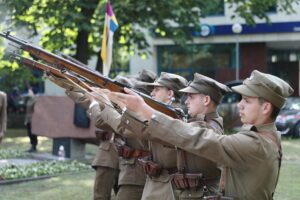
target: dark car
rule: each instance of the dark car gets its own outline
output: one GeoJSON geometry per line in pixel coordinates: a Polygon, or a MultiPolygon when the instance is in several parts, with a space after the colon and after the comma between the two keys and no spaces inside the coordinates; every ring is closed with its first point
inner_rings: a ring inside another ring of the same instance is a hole
{"type": "Polygon", "coordinates": [[[288,98],[284,106],[281,110],[277,118],[276,119],[276,124],[277,128],[281,133],[283,135],[287,136],[300,137],[300,97],[290,97],[292,98],[288,98]]]}
{"type": "MultiPolygon", "coordinates": [[[[239,112],[237,105],[241,99],[241,95],[238,93],[232,91],[224,95],[220,104],[218,107],[218,112],[223,118],[223,120],[224,128],[227,132],[232,130],[233,129],[238,128],[242,126],[242,123],[240,119],[239,112]]],[[[243,81],[241,80],[237,80],[239,81],[233,81],[225,83],[225,85],[226,85],[231,88],[231,87],[241,85],[243,81]]]]}

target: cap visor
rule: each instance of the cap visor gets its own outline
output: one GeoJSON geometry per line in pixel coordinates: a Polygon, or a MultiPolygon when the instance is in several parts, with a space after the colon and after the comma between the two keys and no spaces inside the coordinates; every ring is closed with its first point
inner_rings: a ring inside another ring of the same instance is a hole
{"type": "Polygon", "coordinates": [[[187,86],[189,87],[184,88],[180,90],[179,91],[179,92],[186,93],[200,93],[200,92],[191,87],[187,86]]]}
{"type": "Polygon", "coordinates": [[[240,86],[235,86],[231,88],[232,90],[242,95],[252,97],[257,97],[259,96],[245,85],[238,85],[240,86]]]}
{"type": "Polygon", "coordinates": [[[164,86],[156,82],[153,83],[145,83],[145,85],[150,86],[157,86],[160,87],[158,86],[162,87],[164,86]]]}

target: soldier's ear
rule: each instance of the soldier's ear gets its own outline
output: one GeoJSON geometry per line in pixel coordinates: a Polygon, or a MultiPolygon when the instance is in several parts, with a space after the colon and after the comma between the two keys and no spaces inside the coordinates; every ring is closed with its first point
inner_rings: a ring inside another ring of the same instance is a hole
{"type": "Polygon", "coordinates": [[[263,112],[266,113],[270,113],[271,115],[272,111],[272,104],[270,102],[266,101],[262,104],[262,105],[263,112]]]}
{"type": "Polygon", "coordinates": [[[209,105],[212,101],[211,97],[209,95],[205,95],[204,98],[204,104],[205,106],[209,105]]]}
{"type": "Polygon", "coordinates": [[[171,100],[172,97],[175,97],[174,91],[172,90],[168,90],[168,96],[171,100]]]}

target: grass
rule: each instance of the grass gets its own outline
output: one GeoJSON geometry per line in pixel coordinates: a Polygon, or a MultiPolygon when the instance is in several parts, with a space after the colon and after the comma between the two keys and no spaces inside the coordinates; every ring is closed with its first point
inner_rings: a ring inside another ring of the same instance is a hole
{"type": "Polygon", "coordinates": [[[284,139],[282,143],[283,147],[283,158],[282,167],[281,169],[279,181],[275,195],[275,199],[282,200],[299,200],[300,192],[299,188],[300,186],[300,139],[293,139],[287,138],[289,139],[284,139]]]}
{"type": "MultiPolygon", "coordinates": [[[[92,199],[93,193],[94,171],[90,172],[86,172],[69,175],[66,174],[61,176],[48,179],[33,181],[10,185],[1,185],[0,188],[1,199],[8,200],[37,200],[41,199],[46,200],[50,200],[54,199],[59,200],[81,200],[92,199]]],[[[300,195],[300,150],[300,139],[291,139],[287,138],[282,141],[284,156],[279,181],[275,195],[275,200],[298,200],[300,195]]],[[[18,137],[14,138],[5,138],[0,147],[27,149],[29,146],[29,140],[25,137],[18,137]]],[[[43,137],[39,137],[40,142],[39,149],[40,151],[51,152],[52,144],[52,140],[43,137]]],[[[87,154],[94,156],[97,147],[93,145],[87,145],[86,150],[87,154]]]]}

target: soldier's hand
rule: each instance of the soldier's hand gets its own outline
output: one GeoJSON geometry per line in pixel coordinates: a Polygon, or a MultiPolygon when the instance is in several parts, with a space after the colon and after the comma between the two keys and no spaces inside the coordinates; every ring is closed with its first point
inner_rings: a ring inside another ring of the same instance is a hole
{"type": "Polygon", "coordinates": [[[111,92],[109,96],[110,100],[117,104],[121,107],[121,106],[143,117],[147,120],[150,120],[153,113],[154,113],[154,109],[153,109],[147,104],[145,102],[143,98],[129,89],[128,88],[124,88],[124,90],[126,94],[122,93],[115,92],[111,92]]]}
{"type": "Polygon", "coordinates": [[[107,105],[112,106],[112,104],[108,97],[108,95],[110,92],[109,90],[105,89],[98,88],[96,87],[92,87],[93,92],[89,93],[88,95],[91,101],[95,100],[97,101],[103,106],[107,105]]]}

